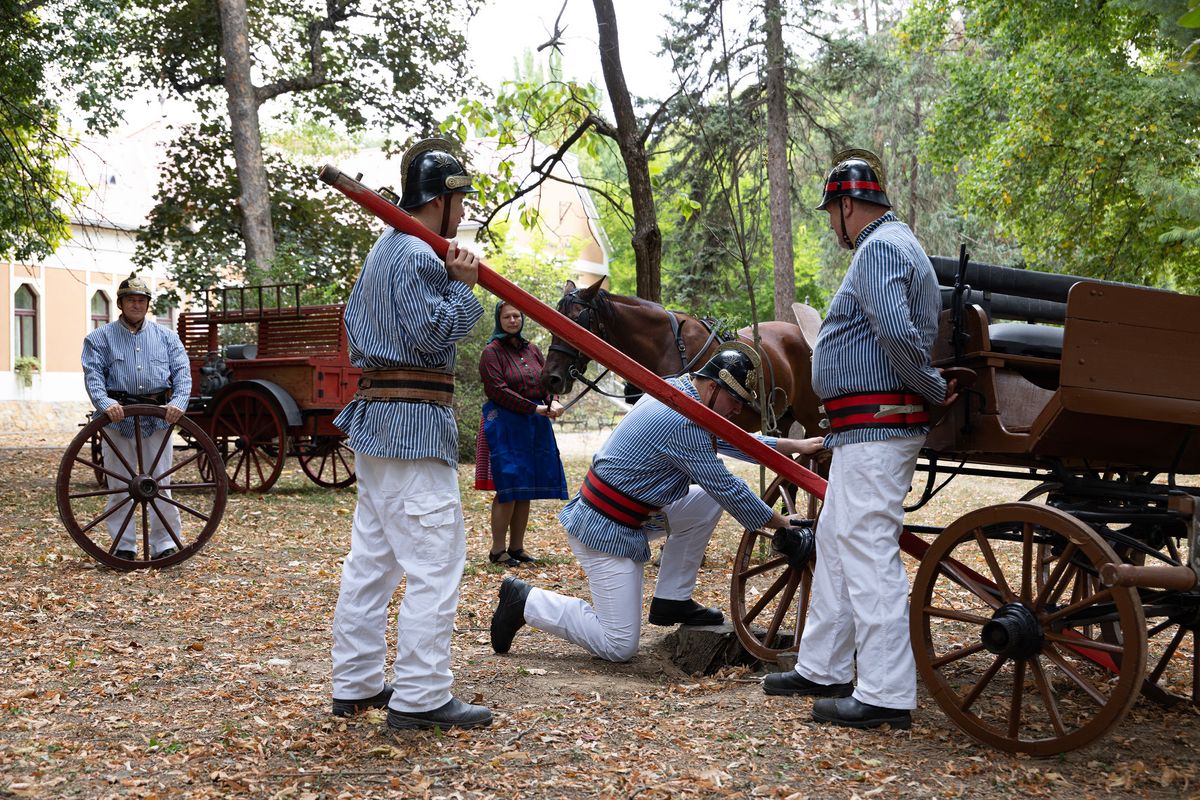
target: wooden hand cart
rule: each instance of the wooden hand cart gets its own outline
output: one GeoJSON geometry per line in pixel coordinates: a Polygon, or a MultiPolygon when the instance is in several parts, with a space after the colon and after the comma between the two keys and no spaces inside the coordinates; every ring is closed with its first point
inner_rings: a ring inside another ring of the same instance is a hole
{"type": "Polygon", "coordinates": [[[235,492],[267,492],[279,478],[286,456],[295,456],[305,476],[321,487],[342,488],[355,483],[354,454],[344,443],[345,435],[332,425],[333,420],[354,395],[361,372],[350,365],[342,304],[300,306],[300,286],[292,285],[227,287],[206,292],[206,311],[181,314],[177,329],[191,360],[193,391],[187,413],[214,441],[235,492]]]}

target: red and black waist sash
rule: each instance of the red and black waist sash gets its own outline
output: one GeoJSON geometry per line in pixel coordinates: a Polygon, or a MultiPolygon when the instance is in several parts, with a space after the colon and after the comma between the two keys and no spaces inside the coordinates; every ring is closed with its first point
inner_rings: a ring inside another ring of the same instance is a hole
{"type": "Polygon", "coordinates": [[[906,392],[871,392],[844,395],[823,402],[823,409],[833,432],[864,428],[908,426],[921,426],[929,424],[930,418],[923,396],[906,392]]]}
{"type": "Polygon", "coordinates": [[[582,502],[603,516],[616,523],[627,527],[640,528],[659,507],[649,505],[630,496],[600,479],[590,468],[579,491],[582,502]]]}

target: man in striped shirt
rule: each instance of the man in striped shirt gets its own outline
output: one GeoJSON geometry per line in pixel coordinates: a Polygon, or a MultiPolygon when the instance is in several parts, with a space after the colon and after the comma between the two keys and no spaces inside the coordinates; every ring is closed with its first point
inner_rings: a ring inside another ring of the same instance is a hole
{"type": "MultiPolygon", "coordinates": [[[[83,343],[82,364],[86,389],[95,408],[112,422],[101,442],[104,466],[109,472],[124,473],[141,463],[150,475],[159,479],[163,497],[171,498],[169,488],[173,448],[163,441],[186,409],[192,385],[188,356],[178,335],[168,328],[145,322],[152,294],[144,281],[132,274],[118,286],[117,305],[121,312],[118,319],[89,333],[83,343]],[[165,418],[141,416],[141,451],[139,455],[134,419],[126,419],[123,404],[146,404],[165,405],[165,418]],[[157,463],[149,463],[161,450],[157,463]]],[[[179,509],[168,502],[150,501],[159,513],[150,512],[149,552],[142,555],[146,559],[166,558],[176,553],[180,523],[179,509]]],[[[119,509],[106,520],[109,533],[116,543],[115,556],[130,561],[136,561],[139,536],[134,529],[135,504],[130,504],[128,513],[119,509]]],[[[129,499],[114,493],[107,498],[107,510],[129,499]]]]}
{"type": "MultiPolygon", "coordinates": [[[[367,707],[386,708],[389,728],[472,727],[492,723],[488,708],[463,702],[451,694],[450,647],[465,557],[465,535],[457,475],[458,439],[452,404],[456,343],[465,337],[484,312],[472,291],[479,270],[475,256],[451,243],[444,262],[422,240],[390,228],[374,243],[348,301],[344,316],[352,365],[364,369],[359,393],[335,420],[356,455],[358,498],[333,626],[333,714],[345,717],[367,707]],[[387,607],[402,577],[407,582],[397,621],[397,650],[391,684],[385,682],[387,607]]],[[[446,140],[434,139],[418,143],[405,155],[401,168],[405,180],[400,204],[424,226],[449,238],[456,233],[471,180],[446,140]]]]}
{"type": "Polygon", "coordinates": [[[930,406],[949,405],[955,398],[954,389],[929,362],[940,310],[940,294],[931,263],[910,229],[891,212],[878,159],[866,150],[842,152],[827,179],[821,204],[842,247],[856,251],[848,271],[830,306],[813,353],[813,384],[832,426],[825,444],[833,450],[827,494],[819,521],[812,596],[795,670],[766,676],[763,688],[768,695],[814,695],[813,719],[850,727],[911,727],[911,709],[916,707],[915,667],[908,632],[908,581],[897,544],[903,521],[903,504],[928,427],[930,406]],[[857,688],[851,683],[857,662],[857,688]]]}
{"type": "MultiPolygon", "coordinates": [[[[702,607],[691,598],[704,552],[723,507],[748,529],[789,527],[790,521],[768,506],[740,479],[732,475],[718,457],[712,434],[648,394],[642,397],[598,451],[579,494],[559,513],[572,549],[588,577],[592,603],[537,588],[510,576],[504,579],[490,629],[493,649],[498,653],[508,652],[514,635],[525,623],[579,645],[600,658],[620,662],[634,657],[639,645],[645,563],[650,557],[649,540],[668,534],[649,617],[652,624],[721,624],[721,611],[702,607]]],[[[739,350],[722,350],[693,376],[669,380],[677,389],[729,419],[756,402],[751,360],[739,350]]],[[[808,454],[821,449],[821,438],[801,440],[760,437],[765,443],[786,454],[808,454]]],[[[729,445],[717,441],[718,450],[736,457],[746,457],[729,445]]]]}

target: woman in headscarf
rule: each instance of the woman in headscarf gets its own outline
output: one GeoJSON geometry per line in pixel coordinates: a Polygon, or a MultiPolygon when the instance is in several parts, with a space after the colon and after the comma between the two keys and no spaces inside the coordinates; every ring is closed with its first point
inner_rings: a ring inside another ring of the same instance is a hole
{"type": "Polygon", "coordinates": [[[502,301],[496,305],[494,331],[480,358],[479,370],[488,401],[484,403],[477,447],[475,489],[495,490],[491,511],[492,544],[489,553],[489,561],[511,567],[537,560],[524,550],[524,538],[532,499],[567,499],[566,482],[551,422],[562,413],[563,407],[545,392],[538,378],[545,360],[539,348],[523,337],[524,314],[514,306],[502,301]]]}

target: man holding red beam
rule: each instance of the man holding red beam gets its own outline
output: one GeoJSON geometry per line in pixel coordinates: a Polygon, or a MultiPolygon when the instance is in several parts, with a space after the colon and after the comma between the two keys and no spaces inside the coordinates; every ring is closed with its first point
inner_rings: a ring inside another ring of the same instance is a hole
{"type": "MultiPolygon", "coordinates": [[[[724,621],[721,611],[696,604],[691,596],[708,541],[723,508],[748,529],[772,526],[788,537],[789,558],[807,561],[812,552],[812,535],[766,505],[743,481],[731,474],[718,457],[718,451],[737,457],[746,457],[661,401],[644,395],[596,454],[579,493],[559,514],[573,551],[588,577],[592,603],[532,586],[511,576],[504,579],[489,631],[495,652],[507,653],[518,630],[527,624],[579,645],[602,659],[624,662],[636,655],[640,637],[645,562],[650,558],[649,541],[668,534],[648,619],[654,625],[716,625],[724,621]]],[[[757,408],[755,354],[726,345],[694,375],[668,381],[680,391],[729,419],[746,407],[757,408]]],[[[803,440],[757,437],[784,454],[812,454],[821,448],[821,437],[803,440]]]]}
{"type": "Polygon", "coordinates": [[[941,299],[932,265],[910,229],[891,212],[879,159],[867,150],[850,150],[837,155],[818,208],[828,213],[832,230],[843,248],[856,251],[848,272],[831,303],[813,354],[813,384],[832,426],[825,444],[832,449],[829,483],[818,527],[819,541],[811,601],[794,671],[766,675],[763,686],[768,695],[817,696],[811,714],[816,721],[858,728],[911,726],[911,710],[916,707],[916,677],[908,624],[908,582],[898,546],[903,522],[903,503],[930,423],[929,409],[955,400],[955,381],[947,381],[930,363],[941,299]]]}
{"type": "MultiPolygon", "coordinates": [[[[344,315],[352,364],[364,370],[357,395],[335,420],[356,455],[358,498],[333,626],[333,714],[345,717],[367,708],[388,708],[387,724],[391,729],[473,727],[492,723],[488,708],[463,702],[451,695],[450,646],[466,552],[464,524],[457,475],[458,437],[452,408],[456,343],[465,337],[484,312],[471,290],[479,277],[476,257],[451,242],[444,261],[422,240],[389,227],[377,240],[350,295],[344,315]],[[397,650],[391,684],[385,682],[387,607],[402,577],[408,581],[397,619],[397,650]]],[[[471,180],[446,139],[428,139],[413,146],[402,160],[403,191],[399,204],[425,227],[444,237],[454,237],[463,215],[464,194],[472,191],[471,180]]]]}

